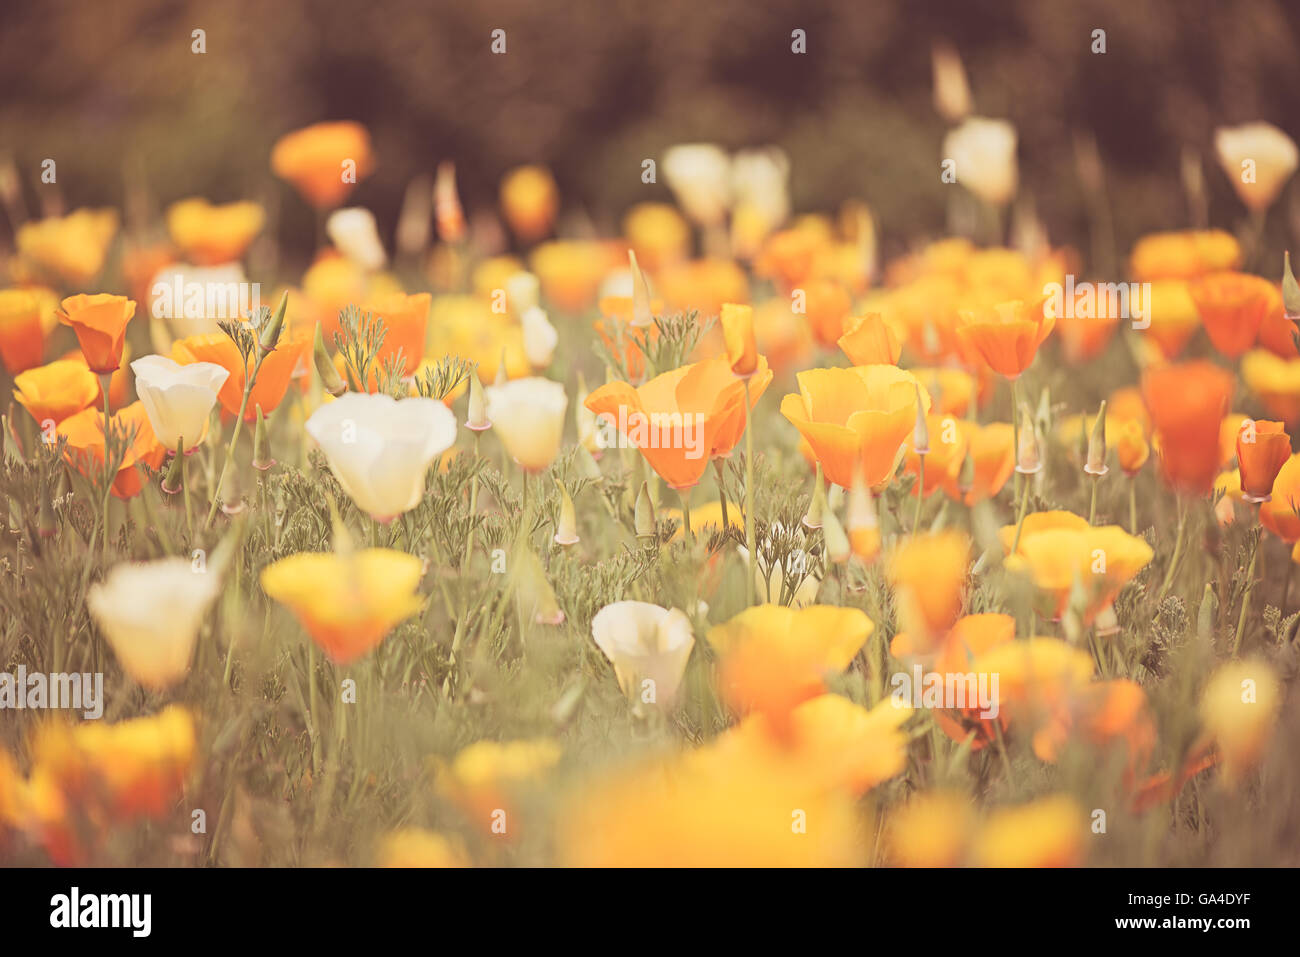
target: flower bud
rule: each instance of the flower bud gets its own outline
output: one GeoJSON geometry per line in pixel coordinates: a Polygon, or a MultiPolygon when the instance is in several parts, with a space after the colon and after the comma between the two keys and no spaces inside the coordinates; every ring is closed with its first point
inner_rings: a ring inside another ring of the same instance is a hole
{"type": "Polygon", "coordinates": [[[286,315],[288,299],[288,291],[282,294],[280,302],[269,320],[263,327],[259,340],[260,353],[265,354],[274,351],[280,337],[286,315]]]}
{"type": "Polygon", "coordinates": [[[1021,413],[1021,426],[1019,430],[1017,460],[1016,471],[1027,475],[1036,473],[1042,469],[1042,463],[1033,418],[1027,406],[1022,404],[1021,413]]]}
{"type": "Polygon", "coordinates": [[[466,427],[474,432],[480,432],[491,428],[491,423],[487,416],[486,407],[486,398],[483,387],[475,370],[469,377],[469,394],[466,427]]]}
{"type": "Polygon", "coordinates": [[[254,438],[254,449],[251,465],[261,471],[266,471],[276,464],[270,454],[269,443],[269,432],[260,403],[256,407],[257,417],[254,438]]]}
{"type": "Polygon", "coordinates": [[[575,544],[580,540],[577,531],[576,514],[572,499],[563,483],[556,478],[555,482],[560,496],[560,506],[556,533],[553,538],[556,544],[566,547],[575,544]]]}
{"type": "Polygon", "coordinates": [[[1103,400],[1089,439],[1087,455],[1084,471],[1095,478],[1099,478],[1105,475],[1108,470],[1106,463],[1107,450],[1105,429],[1106,423],[1106,401],[1103,400]]]}
{"type": "Polygon", "coordinates": [[[654,506],[649,495],[648,483],[643,482],[637,495],[635,503],[634,522],[636,535],[638,539],[652,544],[657,536],[657,525],[654,506]]]}
{"type": "Polygon", "coordinates": [[[318,322],[316,328],[313,355],[313,362],[322,387],[331,396],[338,397],[346,391],[347,387],[329,355],[324,342],[322,327],[318,322]]]}

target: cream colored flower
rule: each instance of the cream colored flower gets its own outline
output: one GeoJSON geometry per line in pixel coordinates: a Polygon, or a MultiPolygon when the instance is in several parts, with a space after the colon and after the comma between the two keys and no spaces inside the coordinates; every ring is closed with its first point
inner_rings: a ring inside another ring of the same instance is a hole
{"type": "Polygon", "coordinates": [[[1010,122],[979,117],[970,117],[946,135],[943,144],[943,159],[954,161],[956,179],[983,201],[994,206],[1004,206],[1015,194],[1018,182],[1018,169],[1016,156],[1017,142],[1016,129],[1010,122]]]}
{"type": "Polygon", "coordinates": [[[378,270],[386,263],[386,254],[378,232],[374,215],[367,209],[360,207],[351,207],[337,210],[330,214],[326,224],[327,235],[336,248],[347,258],[367,270],[378,270]]]}
{"type": "Polygon", "coordinates": [[[387,395],[350,392],[316,410],[305,424],[308,432],[323,449],[335,478],[360,508],[382,523],[415,507],[423,496],[426,472],[432,463],[456,441],[455,416],[441,402],[424,398],[394,399],[387,395]]]}
{"type": "Polygon", "coordinates": [[[544,369],[551,365],[559,339],[557,330],[550,322],[545,311],[538,307],[534,306],[524,311],[521,322],[523,328],[524,350],[530,365],[537,369],[544,369]]]}
{"type": "Polygon", "coordinates": [[[674,700],[694,644],[694,638],[689,620],[682,611],[639,601],[619,601],[606,606],[592,619],[592,633],[596,644],[613,665],[619,685],[625,694],[643,704],[669,704],[674,700]]]}
{"type": "Polygon", "coordinates": [[[185,451],[192,450],[203,438],[211,411],[217,400],[219,391],[229,376],[229,371],[215,363],[203,362],[182,365],[165,356],[149,355],[132,362],[137,394],[143,405],[151,426],[160,443],[173,452],[180,443],[185,451]]]}
{"type": "Polygon", "coordinates": [[[1215,130],[1215,147],[1220,163],[1243,203],[1252,210],[1262,211],[1272,204],[1287,181],[1295,171],[1300,158],[1295,141],[1278,127],[1266,122],[1256,122],[1234,127],[1221,127],[1215,130]]]}
{"type": "Polygon", "coordinates": [[[727,153],[716,144],[679,144],[669,148],[663,155],[661,165],[666,182],[687,215],[701,225],[714,225],[721,222],[730,203],[730,190],[731,162],[727,153]]]}
{"type": "Polygon", "coordinates": [[[535,274],[525,271],[520,271],[510,275],[505,281],[505,288],[506,300],[510,310],[514,315],[522,317],[531,309],[538,306],[540,302],[540,280],[535,274]]]}
{"type": "Polygon", "coordinates": [[[731,168],[731,190],[736,208],[743,207],[758,219],[765,233],[781,225],[790,215],[789,182],[790,162],[786,153],[778,147],[771,147],[740,151],[734,157],[731,168]]]}
{"type": "Polygon", "coordinates": [[[187,672],[200,626],[219,590],[219,573],[183,558],[173,557],[144,563],[123,563],[112,568],[103,582],[92,586],[86,595],[87,608],[125,670],[140,685],[160,691],[180,681],[187,672]]]}
{"type": "Polygon", "coordinates": [[[519,465],[527,471],[536,473],[548,468],[559,452],[564,425],[567,397],[561,384],[545,378],[531,377],[518,379],[486,388],[488,417],[506,449],[519,465]]]}

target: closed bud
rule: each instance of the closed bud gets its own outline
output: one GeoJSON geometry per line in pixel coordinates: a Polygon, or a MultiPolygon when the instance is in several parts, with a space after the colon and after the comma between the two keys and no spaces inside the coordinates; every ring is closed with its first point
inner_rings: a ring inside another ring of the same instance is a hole
{"type": "Polygon", "coordinates": [[[477,432],[485,431],[491,427],[491,423],[487,416],[485,392],[476,371],[469,375],[469,394],[466,427],[471,430],[477,432]]]}
{"type": "Polygon", "coordinates": [[[288,291],[282,294],[281,299],[274,313],[262,329],[259,340],[260,353],[265,354],[274,350],[279,339],[283,328],[288,302],[288,291]]]}
{"type": "Polygon", "coordinates": [[[560,506],[556,533],[553,538],[556,544],[565,547],[575,544],[580,540],[577,531],[576,513],[572,499],[563,483],[555,479],[560,498],[560,506]]]}
{"type": "Polygon", "coordinates": [[[657,536],[657,527],[654,506],[650,497],[648,483],[643,482],[637,495],[635,506],[634,519],[635,531],[638,539],[652,542],[657,536]]]}
{"type": "Polygon", "coordinates": [[[916,400],[916,416],[913,437],[913,449],[919,455],[926,455],[930,452],[928,426],[926,420],[926,411],[921,396],[919,386],[915,386],[916,400]]]}
{"type": "Polygon", "coordinates": [[[260,403],[256,408],[257,416],[254,437],[254,446],[252,462],[253,467],[261,471],[266,471],[275,465],[275,460],[270,456],[269,441],[269,432],[260,403]]]}
{"type": "Polygon", "coordinates": [[[650,293],[646,279],[638,264],[634,251],[629,249],[629,259],[633,282],[633,316],[631,326],[644,328],[653,325],[653,316],[650,304],[650,293]]]}
{"type": "Polygon", "coordinates": [[[852,553],[851,543],[844,529],[833,510],[827,509],[823,517],[822,529],[828,557],[835,563],[840,564],[847,562],[852,553]]]}
{"type": "Polygon", "coordinates": [[[313,360],[318,377],[325,392],[335,397],[343,394],[348,389],[329,355],[323,337],[322,326],[318,323],[316,327],[313,355],[313,360]]]}
{"type": "Polygon", "coordinates": [[[1108,470],[1106,463],[1107,450],[1105,429],[1106,421],[1106,401],[1103,400],[1089,439],[1087,455],[1084,471],[1096,478],[1104,476],[1108,470]]]}
{"type": "Polygon", "coordinates": [[[1027,406],[1022,404],[1021,411],[1021,426],[1019,430],[1016,471],[1022,474],[1034,474],[1041,470],[1042,465],[1038,441],[1036,436],[1034,420],[1027,406]]]}

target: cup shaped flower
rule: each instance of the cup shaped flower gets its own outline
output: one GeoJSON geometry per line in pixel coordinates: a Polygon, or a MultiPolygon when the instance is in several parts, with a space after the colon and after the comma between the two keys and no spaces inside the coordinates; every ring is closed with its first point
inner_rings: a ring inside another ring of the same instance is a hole
{"type": "MultiPolygon", "coordinates": [[[[268,354],[259,368],[244,411],[244,422],[254,422],[259,405],[264,414],[270,414],[282,401],[289,387],[290,381],[307,359],[313,340],[303,331],[283,334],[275,349],[268,354]]],[[[227,370],[229,375],[218,391],[218,399],[224,411],[232,417],[239,415],[247,374],[256,360],[251,359],[247,367],[234,342],[222,332],[187,337],[176,341],[172,349],[172,359],[183,365],[199,362],[215,364],[227,370]]]]}
{"type": "Polygon", "coordinates": [[[168,449],[175,450],[180,443],[186,451],[192,450],[203,438],[212,408],[216,402],[219,391],[230,373],[215,363],[199,362],[183,366],[166,357],[151,354],[131,362],[131,368],[135,375],[136,390],[158,440],[168,449]]]}
{"type": "Polygon", "coordinates": [[[265,594],[290,608],[312,638],[332,661],[344,665],[361,657],[380,644],[395,626],[421,609],[424,600],[415,592],[422,576],[422,562],[418,557],[392,549],[372,548],[350,553],[297,553],[263,568],[260,578],[265,594]]]}
{"type": "Polygon", "coordinates": [[[1152,560],[1154,552],[1144,539],[1124,532],[1122,528],[1113,525],[1078,529],[1056,528],[1023,534],[1016,554],[1007,559],[1007,567],[1026,570],[1035,586],[1049,597],[1048,617],[1058,621],[1063,615],[1077,587],[1083,596],[1082,618],[1085,624],[1090,624],[1099,612],[1112,603],[1125,585],[1152,560]]]}
{"type": "MultiPolygon", "coordinates": [[[[647,462],[673,489],[690,489],[699,482],[712,457],[729,454],[743,434],[747,418],[744,380],[734,373],[727,358],[707,359],[658,375],[638,388],[621,381],[607,383],[587,397],[586,405],[611,435],[615,430],[640,451],[647,462]]],[[[749,386],[750,403],[757,403],[773,375],[760,355],[749,386]]]]}
{"type": "Polygon", "coordinates": [[[1300,541],[1300,514],[1296,513],[1300,505],[1300,455],[1292,455],[1284,463],[1273,481],[1270,500],[1260,506],[1259,518],[1262,525],[1284,542],[1293,543],[1300,541]]]}
{"type": "Polygon", "coordinates": [[[487,416],[506,450],[523,469],[530,473],[539,473],[550,466],[560,449],[568,400],[562,384],[542,377],[527,377],[488,387],[484,390],[487,398],[487,416]]]}
{"type": "Polygon", "coordinates": [[[1277,298],[1277,292],[1271,283],[1261,277],[1236,272],[1221,272],[1208,275],[1194,281],[1189,286],[1189,292],[1201,317],[1205,330],[1216,350],[1228,358],[1237,358],[1249,349],[1254,343],[1261,324],[1277,298]]]}
{"type": "Polygon", "coordinates": [[[1290,439],[1284,428],[1283,423],[1258,420],[1246,420],[1238,430],[1236,438],[1236,455],[1239,465],[1241,488],[1245,500],[1256,504],[1269,501],[1276,477],[1292,454],[1290,439]]]}
{"type": "Polygon", "coordinates": [[[126,326],[135,313],[136,303],[123,296],[101,293],[92,295],[80,294],[63,299],[57,314],[60,322],[73,328],[90,370],[100,375],[117,371],[121,362],[126,326]]]}
{"type": "Polygon", "coordinates": [[[75,360],[59,360],[19,373],[14,380],[14,397],[32,416],[39,425],[51,420],[56,424],[76,413],[93,405],[101,395],[101,389],[98,380],[79,357],[75,360]]]}
{"type": "Polygon", "coordinates": [[[639,601],[620,601],[605,606],[592,619],[593,640],[613,665],[618,682],[625,695],[644,704],[670,705],[675,698],[694,644],[694,638],[689,620],[679,609],[669,610],[653,604],[639,601]]]}
{"type": "Polygon", "coordinates": [[[202,198],[190,198],[173,203],[166,212],[167,227],[173,241],[182,251],[188,260],[199,266],[218,265],[239,259],[262,228],[265,220],[265,212],[259,204],[247,200],[215,206],[202,198]]]}
{"type": "Polygon", "coordinates": [[[219,592],[219,574],[205,566],[197,567],[186,558],[171,557],[149,562],[120,564],[111,569],[104,581],[92,586],[87,593],[87,607],[127,674],[141,686],[161,691],[182,680],[189,668],[199,629],[211,604],[219,592]]]}
{"type": "Polygon", "coordinates": [[[857,469],[868,486],[878,487],[892,478],[901,447],[913,431],[916,421],[918,395],[926,413],[930,410],[930,396],[913,375],[892,365],[872,365],[843,369],[839,368],[807,370],[796,374],[800,392],[784,396],[780,412],[802,433],[820,464],[828,481],[850,489],[857,469]]]}
{"type": "Polygon", "coordinates": [[[1222,127],[1215,130],[1215,148],[1219,161],[1242,202],[1252,211],[1263,211],[1271,205],[1300,162],[1300,153],[1293,139],[1277,127],[1267,122],[1255,122],[1233,127],[1222,127]]]}
{"type": "Polygon", "coordinates": [[[375,161],[369,134],[365,127],[354,121],[318,123],[283,135],[273,146],[270,161],[273,172],[279,177],[290,182],[309,203],[316,207],[329,209],[340,205],[358,181],[373,172],[375,161]]]}
{"type": "Polygon", "coordinates": [[[947,134],[943,142],[943,158],[954,162],[957,180],[983,201],[994,206],[1004,206],[1015,194],[1018,183],[1018,170],[1016,157],[1017,135],[1015,127],[1007,121],[971,116],[947,134]]]}
{"type": "Polygon", "coordinates": [[[976,355],[995,372],[1009,379],[1016,379],[1033,361],[1039,347],[1053,329],[1055,321],[1044,300],[1028,301],[1016,300],[1001,303],[988,310],[962,311],[956,333],[959,343],[976,355]]]}
{"type": "MultiPolygon", "coordinates": [[[[167,449],[156,438],[142,402],[137,401],[111,415],[110,426],[115,436],[134,436],[125,452],[112,486],[112,495],[127,500],[139,493],[143,486],[143,479],[136,466],[142,464],[156,471],[165,459],[167,449]]],[[[65,454],[68,462],[88,477],[97,479],[104,469],[105,453],[104,423],[102,409],[87,408],[59,422],[57,434],[66,438],[65,454]]]]}
{"type": "Polygon", "coordinates": [[[1142,380],[1142,389],[1157,439],[1161,472],[1166,482],[1178,490],[1198,495],[1208,494],[1219,471],[1219,428],[1232,396],[1234,378],[1230,373],[1206,361],[1196,361],[1158,366],[1145,371],[1142,380]]]}
{"type": "Polygon", "coordinates": [[[783,738],[790,729],[790,713],[797,705],[824,692],[826,676],[846,669],[875,628],[872,622],[861,610],[823,605],[812,605],[799,609],[769,604],[752,607],[709,631],[708,641],[720,656],[719,680],[724,698],[739,711],[765,714],[775,735],[783,738]]]}
{"type": "Polygon", "coordinates": [[[388,395],[350,392],[318,408],[307,421],[306,430],[321,447],[337,480],[358,507],[383,524],[416,506],[424,494],[426,474],[431,464],[454,443],[456,436],[456,416],[439,401],[423,398],[394,399],[388,395]]]}
{"type": "Polygon", "coordinates": [[[45,337],[41,316],[40,302],[36,295],[26,290],[15,289],[0,292],[0,357],[7,372],[15,374],[39,365],[43,357],[45,337]]]}

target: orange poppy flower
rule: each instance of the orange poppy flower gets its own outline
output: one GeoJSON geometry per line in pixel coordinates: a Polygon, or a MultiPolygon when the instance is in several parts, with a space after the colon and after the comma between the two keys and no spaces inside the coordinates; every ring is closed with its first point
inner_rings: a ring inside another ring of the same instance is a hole
{"type": "Polygon", "coordinates": [[[1140,421],[1124,420],[1115,439],[1116,450],[1119,463],[1122,470],[1131,477],[1139,471],[1149,458],[1150,448],[1140,421]]]}
{"type": "Polygon", "coordinates": [[[1166,481],[1176,489],[1199,495],[1208,494],[1220,467],[1218,434],[1220,422],[1229,405],[1233,389],[1233,376],[1203,359],[1186,363],[1165,365],[1149,369],[1142,376],[1142,390],[1158,441],[1161,472],[1166,481]]]}
{"type": "Polygon", "coordinates": [[[1300,352],[1296,347],[1294,335],[1298,330],[1297,324],[1287,316],[1279,286],[1270,284],[1271,302],[1260,324],[1257,340],[1259,345],[1280,358],[1289,359],[1300,357],[1300,352]]]}
{"type": "MultiPolygon", "coordinates": [[[[958,480],[967,451],[968,438],[956,417],[930,414],[925,417],[929,436],[929,449],[925,456],[925,480],[923,490],[919,482],[913,488],[913,494],[921,493],[927,496],[941,486],[958,480]]],[[[905,450],[904,471],[910,474],[920,476],[920,456],[914,448],[914,438],[906,443],[905,450]]]]}
{"type": "Polygon", "coordinates": [[[1023,531],[1016,554],[1007,559],[1007,567],[1027,571],[1033,583],[1049,600],[1044,614],[1052,620],[1059,620],[1063,615],[1076,588],[1082,587],[1086,600],[1083,615],[1084,624],[1089,624],[1151,560],[1154,552],[1144,539],[1126,533],[1118,525],[1077,528],[1056,527],[1043,530],[1023,531]]]}
{"type": "Polygon", "coordinates": [[[758,276],[775,280],[782,289],[789,290],[798,286],[811,276],[816,256],[826,241],[810,230],[792,228],[775,232],[767,238],[754,264],[755,272],[758,276]]]}
{"type": "Polygon", "coordinates": [[[1130,267],[1135,279],[1142,281],[1174,279],[1192,279],[1210,272],[1237,268],[1241,259],[1240,245],[1232,235],[1222,230],[1156,232],[1143,237],[1135,244],[1130,257],[1130,267]]]}
{"type": "Polygon", "coordinates": [[[728,259],[706,258],[678,263],[662,269],[657,278],[658,291],[670,308],[678,311],[697,310],[701,319],[720,314],[721,306],[727,302],[744,303],[750,300],[749,282],[743,268],[728,259]]]}
{"type": "Polygon", "coordinates": [[[874,488],[892,478],[902,445],[915,427],[918,389],[924,412],[930,411],[930,396],[911,373],[889,365],[873,365],[850,368],[812,369],[797,374],[799,393],[784,396],[780,411],[805,437],[829,481],[848,489],[853,484],[855,471],[860,469],[864,482],[874,488]]]}
{"type": "Polygon", "coordinates": [[[1247,502],[1258,503],[1267,502],[1270,498],[1273,485],[1279,471],[1292,454],[1290,440],[1281,422],[1257,421],[1248,420],[1250,424],[1243,423],[1237,434],[1236,443],[1236,455],[1238,460],[1243,497],[1247,502]]]}
{"type": "Polygon", "coordinates": [[[1148,327],[1142,334],[1150,338],[1166,359],[1173,359],[1182,352],[1200,324],[1199,312],[1189,290],[1189,283],[1182,280],[1158,280],[1151,282],[1147,297],[1148,327]]]}
{"type": "MultiPolygon", "coordinates": [[[[112,486],[113,496],[128,500],[142,490],[144,480],[136,466],[143,463],[156,472],[160,468],[168,450],[157,440],[142,402],[136,401],[111,416],[110,424],[114,431],[134,436],[124,456],[112,486]]],[[[61,421],[57,433],[67,439],[66,456],[70,464],[90,478],[103,471],[105,454],[103,410],[87,408],[61,421]]]]}
{"type": "Polygon", "coordinates": [[[1300,456],[1292,455],[1281,467],[1272,484],[1271,499],[1260,506],[1259,517],[1261,524],[1284,542],[1291,543],[1300,541],[1300,514],[1296,514],[1300,506],[1300,456]]]}
{"type": "Polygon", "coordinates": [[[558,186],[550,171],[543,167],[530,165],[514,168],[503,177],[500,188],[500,200],[503,213],[512,230],[525,243],[535,242],[549,234],[560,205],[558,186]]]}
{"type": "Polygon", "coordinates": [[[901,344],[897,335],[891,326],[883,320],[879,313],[871,313],[863,317],[851,318],[844,322],[845,331],[836,342],[853,365],[888,364],[897,365],[901,354],[901,344]]]}
{"type": "Polygon", "coordinates": [[[78,360],[60,360],[19,373],[15,378],[14,398],[31,414],[38,424],[52,421],[57,424],[72,415],[95,404],[101,393],[98,379],[78,356],[78,360]]]}
{"type": "Polygon", "coordinates": [[[265,212],[259,204],[247,201],[215,205],[202,198],[191,198],[174,203],[168,208],[166,216],[168,230],[173,240],[191,262],[199,266],[217,265],[231,262],[239,259],[262,228],[265,220],[265,212]]]}
{"type": "Polygon", "coordinates": [[[928,651],[951,627],[961,612],[969,563],[970,540],[958,530],[912,536],[897,547],[889,558],[888,578],[894,589],[900,627],[912,636],[913,646],[920,654],[928,651]]]}
{"type": "Polygon", "coordinates": [[[0,292],[0,356],[7,371],[12,375],[39,365],[43,357],[44,347],[44,336],[39,299],[27,290],[16,289],[0,292]]]}
{"type": "Polygon", "coordinates": [[[619,264],[626,262],[626,253],[619,255],[613,244],[595,241],[595,240],[550,240],[535,247],[530,255],[531,271],[538,276],[544,297],[561,311],[575,314],[585,312],[596,301],[601,282],[608,272],[619,264]]]}
{"type": "Polygon", "coordinates": [[[993,308],[976,312],[962,311],[956,331],[959,342],[973,352],[994,371],[1010,379],[1018,378],[1032,362],[1039,347],[1054,328],[1054,319],[1046,309],[1043,300],[1031,302],[1017,300],[998,304],[993,308]]]}
{"type": "Polygon", "coordinates": [[[834,348],[845,331],[846,320],[852,309],[852,301],[846,289],[839,284],[829,280],[816,280],[807,284],[804,290],[805,318],[812,333],[819,343],[828,348],[834,348]]]}
{"type": "MultiPolygon", "coordinates": [[[[197,362],[210,362],[222,366],[230,373],[218,394],[219,402],[226,413],[233,417],[239,414],[246,378],[246,368],[238,349],[232,340],[223,333],[211,333],[184,338],[174,343],[171,358],[182,365],[197,362]]],[[[263,362],[249,396],[244,416],[245,421],[255,421],[258,406],[267,415],[278,406],[283,399],[291,379],[310,347],[312,340],[306,333],[284,333],[276,347],[263,362]]]]}
{"type": "MultiPolygon", "coordinates": [[[[609,382],[588,396],[585,406],[621,432],[671,488],[685,490],[697,484],[712,457],[729,454],[743,433],[746,420],[744,381],[733,373],[727,359],[708,359],[664,373],[636,388],[623,381],[609,382]]],[[[773,377],[761,355],[749,386],[751,403],[756,404],[773,377]]]]}
{"type": "Polygon", "coordinates": [[[1189,290],[1211,342],[1220,353],[1230,358],[1240,357],[1254,342],[1261,323],[1274,304],[1274,298],[1277,294],[1271,283],[1260,277],[1234,272],[1221,272],[1205,276],[1191,283],[1189,290]]]}
{"type": "Polygon", "coordinates": [[[375,165],[370,136],[365,127],[355,122],[344,121],[319,123],[283,135],[273,146],[270,161],[273,172],[282,179],[289,181],[311,205],[321,208],[332,208],[340,205],[353,189],[358,181],[370,175],[375,165]]]}
{"type": "Polygon", "coordinates": [[[721,309],[720,318],[725,340],[727,357],[733,372],[740,376],[748,376],[754,373],[757,366],[757,348],[754,329],[753,307],[726,302],[721,309]]]}
{"type": "Polygon", "coordinates": [[[1126,786],[1133,789],[1140,774],[1148,765],[1156,745],[1156,727],[1149,708],[1146,695],[1141,686],[1128,678],[1084,684],[1076,691],[1067,706],[1058,710],[1034,735],[1032,744],[1035,754],[1044,761],[1054,764],[1070,737],[1077,736],[1102,749],[1122,744],[1127,752],[1125,778],[1126,786]]]}
{"type": "Polygon", "coordinates": [[[944,490],[952,498],[969,506],[993,497],[999,493],[1013,472],[1015,464],[1014,429],[1010,423],[993,423],[983,426],[964,420],[959,420],[958,427],[965,435],[969,455],[973,461],[974,469],[973,484],[963,490],[960,482],[962,468],[958,468],[956,476],[944,481],[944,490]]]}
{"type": "Polygon", "coordinates": [[[755,330],[759,351],[767,357],[770,366],[776,375],[809,366],[814,346],[813,339],[801,316],[793,312],[789,299],[773,298],[755,308],[755,330]]]}
{"type": "Polygon", "coordinates": [[[136,303],[123,296],[102,293],[93,295],[82,294],[66,298],[62,301],[58,315],[60,322],[73,328],[88,365],[92,372],[99,374],[111,373],[119,368],[124,344],[126,326],[135,313],[136,303]]]}
{"type": "MultiPolygon", "coordinates": [[[[999,646],[1013,642],[1015,635],[1015,619],[999,612],[963,616],[958,619],[940,645],[934,668],[940,674],[971,674],[973,662],[999,646]]],[[[937,723],[949,737],[958,742],[965,741],[972,731],[976,732],[971,744],[971,750],[979,750],[997,739],[993,721],[999,721],[1004,731],[1007,727],[1007,717],[1000,714],[998,718],[983,719],[976,713],[972,714],[958,709],[938,709],[933,713],[937,723]]]]}
{"type": "Polygon", "coordinates": [[[378,353],[377,360],[380,367],[387,361],[394,360],[399,349],[403,356],[405,374],[411,375],[424,357],[428,331],[431,296],[427,293],[407,295],[398,291],[371,300],[362,307],[363,311],[371,312],[383,321],[385,332],[383,344],[378,353]]]}

